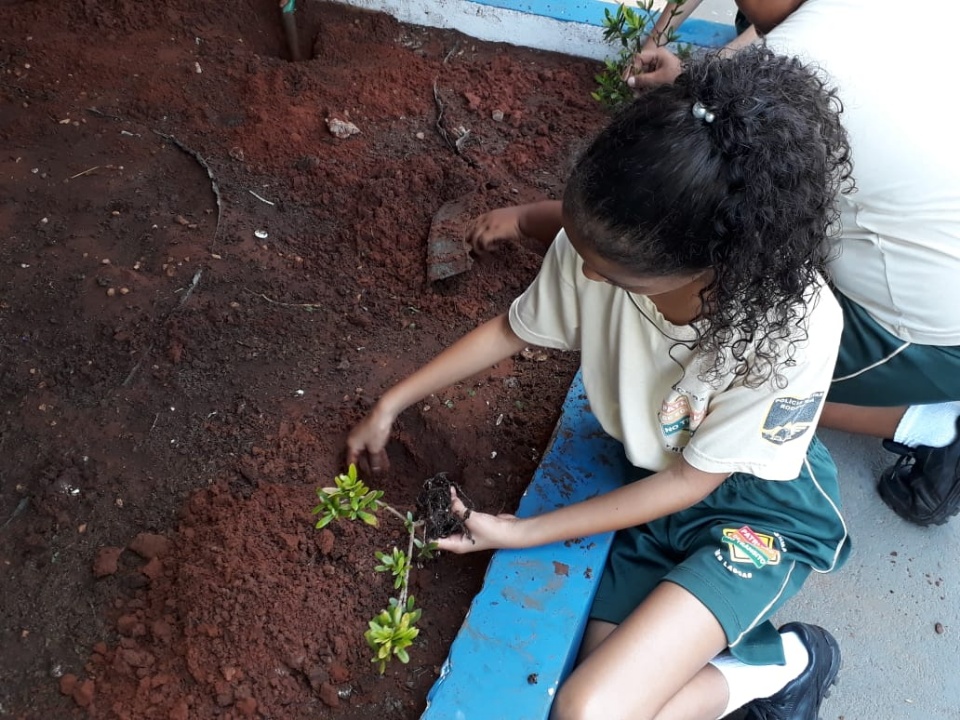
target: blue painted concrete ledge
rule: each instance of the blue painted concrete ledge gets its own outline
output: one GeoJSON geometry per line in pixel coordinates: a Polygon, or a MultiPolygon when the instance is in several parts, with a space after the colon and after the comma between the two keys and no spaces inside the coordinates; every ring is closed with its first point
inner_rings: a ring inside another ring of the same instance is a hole
{"type": "MultiPolygon", "coordinates": [[[[421,720],[489,720],[493,718],[536,720],[547,717],[555,692],[573,665],[594,596],[612,540],[612,532],[601,535],[525,550],[496,551],[488,568],[482,588],[473,603],[428,698],[428,706],[421,720]]],[[[517,510],[518,516],[532,516],[608,492],[629,480],[631,469],[620,444],[604,432],[589,409],[579,372],[567,395],[554,436],[517,510]]]]}
{"type": "MultiPolygon", "coordinates": [[[[603,41],[601,29],[605,10],[615,10],[618,3],[596,0],[336,0],[352,6],[386,13],[403,22],[430,27],[454,29],[477,39],[563,53],[569,55],[599,59],[615,56],[617,48],[603,41]]],[[[683,23],[680,33],[680,41],[703,47],[719,47],[734,39],[736,32],[731,24],[714,22],[693,17],[683,23]]]]}

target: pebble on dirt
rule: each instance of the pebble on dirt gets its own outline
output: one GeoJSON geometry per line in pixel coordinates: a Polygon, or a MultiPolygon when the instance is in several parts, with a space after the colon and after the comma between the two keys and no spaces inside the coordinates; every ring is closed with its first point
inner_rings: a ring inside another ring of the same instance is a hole
{"type": "Polygon", "coordinates": [[[171,544],[169,539],[162,535],[150,533],[139,533],[129,545],[129,549],[147,560],[151,560],[157,557],[162,556],[168,552],[171,544]]]}
{"type": "Polygon", "coordinates": [[[78,706],[83,707],[89,706],[92,702],[95,690],[95,684],[93,680],[88,679],[80,682],[76,675],[70,674],[65,674],[60,679],[60,692],[65,695],[71,696],[78,706]]]}
{"type": "Polygon", "coordinates": [[[336,118],[327,118],[326,123],[331,134],[340,139],[346,139],[353,135],[359,134],[361,131],[354,123],[336,118]]]}
{"type": "Polygon", "coordinates": [[[329,683],[322,683],[319,693],[321,701],[331,708],[337,708],[340,704],[339,694],[335,686],[329,683]]]}
{"type": "Polygon", "coordinates": [[[153,557],[140,569],[141,573],[151,580],[153,580],[163,574],[163,565],[159,557],[153,557]]]}
{"type": "Polygon", "coordinates": [[[115,574],[118,569],[118,562],[123,549],[118,547],[102,547],[98,551],[93,564],[93,573],[96,578],[100,578],[115,574]]]}

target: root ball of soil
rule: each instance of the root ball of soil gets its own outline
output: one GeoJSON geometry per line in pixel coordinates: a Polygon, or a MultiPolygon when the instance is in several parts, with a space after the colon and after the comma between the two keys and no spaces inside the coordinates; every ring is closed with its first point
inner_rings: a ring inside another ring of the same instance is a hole
{"type": "Polygon", "coordinates": [[[449,479],[446,473],[442,472],[424,481],[421,491],[417,498],[417,507],[418,517],[424,520],[426,524],[426,533],[428,538],[442,538],[461,532],[467,532],[464,523],[472,509],[472,503],[457,484],[449,479]],[[463,519],[452,512],[450,487],[455,489],[459,498],[468,509],[463,519]]]}

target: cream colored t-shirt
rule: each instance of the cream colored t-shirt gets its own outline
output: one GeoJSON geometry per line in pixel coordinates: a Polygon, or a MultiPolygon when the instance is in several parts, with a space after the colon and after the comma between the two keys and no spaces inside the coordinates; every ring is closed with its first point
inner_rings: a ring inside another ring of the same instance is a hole
{"type": "Polygon", "coordinates": [[[842,234],[832,239],[837,254],[827,271],[838,290],[865,308],[884,328],[902,340],[922,344],[947,346],[960,345],[960,140],[956,94],[956,50],[949,40],[923,38],[926,28],[954,28],[960,20],[960,4],[954,0],[925,0],[914,5],[897,0],[808,0],[767,36],[768,45],[776,52],[818,65],[843,102],[842,121],[850,137],[856,193],[841,196],[842,234]]]}
{"type": "Polygon", "coordinates": [[[582,261],[562,230],[547,253],[537,278],[512,305],[508,315],[513,332],[530,344],[581,352],[583,379],[591,409],[607,432],[622,442],[633,465],[655,471],[666,469],[680,452],[691,465],[705,472],[745,472],[770,480],[790,480],[797,476],[817,422],[834,367],[843,322],[838,304],[827,288],[811,289],[812,304],[807,341],[799,343],[792,363],[779,369],[789,383],[781,390],[768,382],[757,388],[748,388],[728,374],[716,388],[700,380],[702,358],[690,345],[696,334],[691,326],[676,326],[666,320],[647,297],[633,294],[612,285],[587,279],[582,272],[582,261]]]}

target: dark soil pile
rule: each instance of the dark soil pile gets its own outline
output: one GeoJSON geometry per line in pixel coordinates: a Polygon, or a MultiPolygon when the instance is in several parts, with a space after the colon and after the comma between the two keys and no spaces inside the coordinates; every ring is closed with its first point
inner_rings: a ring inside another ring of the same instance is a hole
{"type": "MultiPolygon", "coordinates": [[[[404,528],[385,515],[379,528],[340,523],[313,530],[314,489],[342,470],[344,436],[382,390],[478,323],[502,311],[536,271],[540,258],[532,247],[514,246],[451,279],[428,285],[424,260],[431,216],[444,202],[471,192],[479,209],[559,195],[570,157],[604,120],[589,97],[595,65],[401,25],[388,18],[314,1],[297,5],[306,62],[289,63],[275,2],[240,0],[229,7],[192,0],[137,4],[128,0],[0,1],[0,535],[0,717],[190,718],[415,718],[482,577],[487,556],[442,557],[412,575],[423,628],[407,666],[395,664],[379,677],[362,636],[367,622],[392,595],[390,579],[373,571],[374,553],[404,543],[404,528]],[[361,133],[340,139],[329,130],[334,119],[355,124],[361,133]]],[[[392,473],[374,484],[396,508],[412,511],[423,480],[446,471],[480,510],[513,511],[552,430],[577,358],[530,352],[406,411],[391,444],[392,473]]]]}

